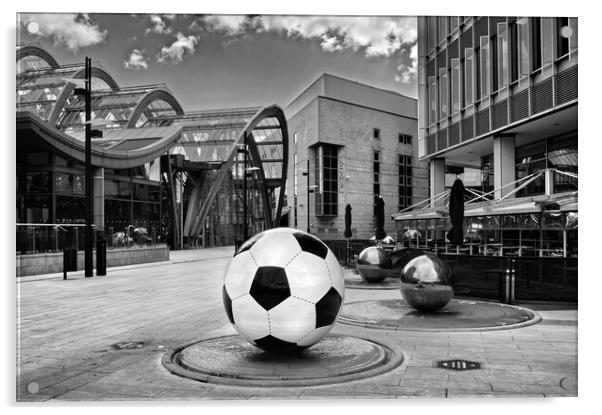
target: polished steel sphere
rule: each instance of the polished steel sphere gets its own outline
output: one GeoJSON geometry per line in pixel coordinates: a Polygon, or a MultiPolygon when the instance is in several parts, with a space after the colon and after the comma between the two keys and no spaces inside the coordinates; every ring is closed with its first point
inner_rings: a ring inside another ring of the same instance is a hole
{"type": "Polygon", "coordinates": [[[410,260],[403,269],[401,275],[400,283],[402,296],[407,303],[414,308],[420,311],[435,311],[445,306],[453,298],[453,290],[451,286],[451,271],[450,267],[438,258],[430,255],[423,255],[410,260]]]}
{"type": "Polygon", "coordinates": [[[370,283],[380,282],[389,276],[391,264],[390,256],[382,247],[372,246],[361,251],[356,262],[358,271],[361,277],[366,281],[370,283]]]}

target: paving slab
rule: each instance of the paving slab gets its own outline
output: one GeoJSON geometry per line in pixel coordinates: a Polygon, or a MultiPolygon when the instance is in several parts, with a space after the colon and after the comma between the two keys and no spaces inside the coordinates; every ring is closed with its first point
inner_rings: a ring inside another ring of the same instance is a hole
{"type": "MultiPolygon", "coordinates": [[[[221,294],[224,272],[234,248],[228,247],[214,250],[187,251],[173,255],[169,262],[109,269],[105,277],[84,278],[76,273],[66,281],[57,275],[38,276],[34,279],[18,279],[18,366],[16,392],[18,402],[71,401],[148,401],[228,399],[354,399],[484,397],[515,397],[577,396],[577,311],[575,306],[553,307],[540,304],[522,304],[533,309],[543,318],[539,324],[500,331],[452,332],[419,332],[395,329],[377,329],[337,324],[330,334],[368,339],[402,353],[405,359],[401,365],[381,374],[330,386],[280,387],[246,387],[230,385],[213,385],[173,375],[160,363],[168,351],[198,340],[235,334],[223,309],[221,294]],[[432,367],[435,361],[449,358],[461,358],[483,362],[483,369],[460,372],[432,367]],[[141,349],[119,350],[112,347],[116,342],[145,342],[141,349]],[[30,388],[34,381],[38,388],[30,388]]],[[[347,288],[345,295],[345,306],[358,301],[402,301],[398,290],[366,290],[347,288]]]]}

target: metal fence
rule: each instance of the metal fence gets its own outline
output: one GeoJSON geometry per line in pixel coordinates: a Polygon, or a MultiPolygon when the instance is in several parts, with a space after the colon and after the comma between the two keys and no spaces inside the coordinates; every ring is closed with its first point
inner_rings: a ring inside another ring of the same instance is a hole
{"type": "MultiPolygon", "coordinates": [[[[60,252],[67,248],[84,249],[85,233],[84,225],[78,224],[16,224],[16,254],[30,254],[60,252]]],[[[149,229],[130,227],[123,229],[108,228],[102,231],[93,229],[94,239],[93,246],[96,246],[96,240],[102,238],[106,241],[107,249],[120,248],[131,248],[143,246],[154,246],[161,243],[154,228],[149,229]]]]}

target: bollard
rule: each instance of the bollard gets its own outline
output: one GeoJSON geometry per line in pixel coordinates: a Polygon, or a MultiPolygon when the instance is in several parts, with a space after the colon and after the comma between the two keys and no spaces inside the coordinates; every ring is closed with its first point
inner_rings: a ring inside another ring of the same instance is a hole
{"type": "Polygon", "coordinates": [[[97,239],[96,248],[96,276],[106,276],[106,240],[102,236],[97,239]]]}

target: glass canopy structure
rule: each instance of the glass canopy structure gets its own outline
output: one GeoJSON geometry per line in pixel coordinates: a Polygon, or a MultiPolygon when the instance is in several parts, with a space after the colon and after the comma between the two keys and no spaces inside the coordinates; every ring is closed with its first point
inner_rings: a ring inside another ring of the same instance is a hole
{"type": "MultiPolygon", "coordinates": [[[[249,234],[278,225],[284,202],[284,188],[288,148],[288,132],[283,110],[278,106],[226,109],[186,112],[164,84],[121,87],[100,64],[92,62],[92,117],[104,137],[92,139],[92,163],[102,184],[95,185],[95,197],[102,195],[102,203],[95,207],[95,227],[113,233],[130,226],[153,228],[175,248],[191,245],[207,246],[232,244],[241,238],[243,223],[247,223],[249,234]],[[248,215],[243,217],[245,203],[248,215]],[[244,183],[248,194],[242,193],[244,183]]],[[[49,53],[38,45],[17,45],[16,104],[17,124],[17,222],[50,224],[78,222],[75,214],[66,214],[63,207],[69,206],[68,212],[76,212],[81,204],[81,186],[73,187],[83,173],[84,149],[84,103],[82,97],[73,94],[75,83],[69,81],[84,78],[84,64],[60,65],[49,53]]]]}

